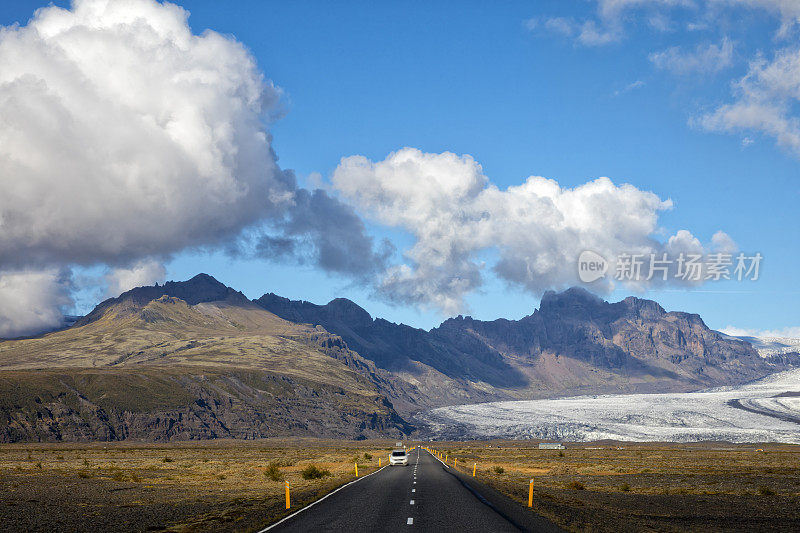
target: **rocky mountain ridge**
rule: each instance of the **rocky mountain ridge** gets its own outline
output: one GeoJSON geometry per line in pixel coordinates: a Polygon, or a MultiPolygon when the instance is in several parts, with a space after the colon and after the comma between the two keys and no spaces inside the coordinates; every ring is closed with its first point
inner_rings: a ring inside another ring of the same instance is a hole
{"type": "Polygon", "coordinates": [[[338,438],[401,437],[414,429],[397,412],[391,400],[414,403],[416,390],[349,349],[341,338],[322,329],[291,323],[271,314],[209,276],[201,275],[188,281],[134,289],[104,302],[71,328],[28,339],[0,341],[0,441],[65,441],[130,439],[156,441],[208,438],[258,438],[276,436],[309,436],[338,438]]]}
{"type": "MultiPolygon", "coordinates": [[[[797,365],[800,361],[784,359],[765,360],[746,342],[709,329],[698,314],[666,311],[654,301],[631,297],[611,304],[579,287],[559,293],[549,292],[543,296],[539,309],[519,320],[482,321],[460,316],[446,320],[438,327],[426,331],[372,317],[353,302],[337,299],[326,305],[287,300],[269,292],[254,302],[288,320],[318,325],[341,336],[350,347],[382,368],[401,374],[442,375],[449,379],[448,390],[458,390],[474,402],[487,399],[527,399],[547,396],[590,393],[686,391],[711,386],[738,384],[797,365]]],[[[423,382],[420,389],[442,404],[450,402],[423,382]]]]}
{"type": "Polygon", "coordinates": [[[538,309],[522,319],[483,321],[458,315],[428,331],[374,317],[349,299],[337,298],[325,305],[287,299],[270,293],[254,301],[203,273],[187,281],[137,288],[103,302],[71,327],[34,338],[0,341],[0,441],[45,440],[248,438],[293,435],[357,438],[403,435],[413,431],[414,413],[434,407],[499,400],[520,400],[570,395],[630,392],[680,392],[713,386],[738,384],[799,365],[797,354],[761,358],[749,343],[709,329],[697,314],[666,311],[655,302],[631,297],[611,304],[581,289],[545,294],[538,309]]]}

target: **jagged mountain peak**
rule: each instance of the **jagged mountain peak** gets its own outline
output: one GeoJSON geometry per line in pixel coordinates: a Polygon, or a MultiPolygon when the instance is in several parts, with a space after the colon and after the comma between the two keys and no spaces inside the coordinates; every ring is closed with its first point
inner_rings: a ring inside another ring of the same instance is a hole
{"type": "Polygon", "coordinates": [[[179,298],[185,301],[190,305],[194,305],[201,303],[226,300],[231,299],[242,301],[248,301],[241,292],[235,290],[223,284],[213,277],[205,273],[201,273],[186,281],[180,282],[169,281],[160,287],[157,284],[154,288],[163,290],[163,294],[169,296],[179,298]]]}
{"type": "Polygon", "coordinates": [[[551,314],[581,318],[590,318],[625,317],[639,319],[658,320],[668,314],[660,304],[652,300],[629,296],[618,302],[611,303],[585,289],[578,287],[573,287],[561,292],[547,291],[542,297],[538,312],[547,315],[551,314]]]}
{"type": "Polygon", "coordinates": [[[130,308],[134,309],[142,307],[153,301],[165,296],[180,299],[190,305],[219,301],[225,301],[242,305],[249,304],[249,300],[240,292],[228,287],[210,275],[201,273],[185,281],[169,281],[162,285],[143,286],[134,288],[121,294],[117,297],[108,299],[101,303],[90,313],[75,323],[75,326],[81,326],[93,322],[101,317],[111,308],[130,308]]]}
{"type": "MultiPolygon", "coordinates": [[[[420,401],[428,405],[589,392],[686,390],[740,382],[794,365],[789,359],[773,362],[761,359],[748,343],[724,338],[706,327],[697,315],[666,311],[654,301],[631,297],[611,304],[581,287],[545,294],[537,311],[521,320],[499,319],[485,322],[466,315],[451,318],[429,331],[376,318],[348,298],[336,298],[323,305],[267,293],[253,302],[205,273],[188,280],[134,289],[101,304],[86,320],[136,317],[147,322],[145,329],[192,331],[231,331],[284,332],[292,321],[305,332],[314,331],[312,338],[339,348],[347,359],[349,350],[400,380],[393,386],[415,391],[410,393],[391,392],[409,406],[420,401]],[[222,301],[225,305],[211,304],[193,307],[197,303],[222,301]],[[263,315],[256,314],[256,306],[269,313],[263,315]],[[337,337],[328,337],[322,328],[337,337]]],[[[263,345],[253,347],[253,354],[259,354],[263,345]]],[[[355,365],[365,364],[353,358],[355,365]]]]}

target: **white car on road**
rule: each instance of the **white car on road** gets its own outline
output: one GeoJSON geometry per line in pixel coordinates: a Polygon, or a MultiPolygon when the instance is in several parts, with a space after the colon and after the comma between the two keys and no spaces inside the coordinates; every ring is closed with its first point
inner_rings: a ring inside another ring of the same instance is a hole
{"type": "Polygon", "coordinates": [[[402,449],[396,449],[391,452],[390,458],[390,466],[399,465],[408,466],[408,455],[406,450],[402,449]]]}

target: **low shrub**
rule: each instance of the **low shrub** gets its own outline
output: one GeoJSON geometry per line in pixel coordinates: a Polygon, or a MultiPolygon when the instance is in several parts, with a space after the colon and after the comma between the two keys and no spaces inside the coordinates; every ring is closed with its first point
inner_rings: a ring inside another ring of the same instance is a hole
{"type": "Polygon", "coordinates": [[[577,480],[572,480],[567,486],[567,488],[574,490],[583,490],[585,489],[585,485],[581,482],[577,480]]]}
{"type": "Polygon", "coordinates": [[[313,479],[317,479],[332,475],[328,469],[321,469],[314,465],[310,465],[302,470],[301,474],[302,478],[308,480],[313,479]]]}
{"type": "Polygon", "coordinates": [[[631,489],[630,485],[627,483],[625,483],[620,486],[620,491],[625,492],[629,492],[631,489]]]}
{"type": "Polygon", "coordinates": [[[761,495],[765,495],[767,496],[774,495],[777,493],[772,488],[765,486],[759,486],[758,489],[758,493],[761,495]]]}
{"type": "Polygon", "coordinates": [[[271,480],[276,482],[284,480],[284,476],[277,464],[272,461],[266,468],[264,473],[267,478],[271,480]]]}
{"type": "Polygon", "coordinates": [[[169,457],[164,457],[162,460],[163,463],[169,463],[173,462],[173,459],[169,457]]]}
{"type": "Polygon", "coordinates": [[[364,457],[367,461],[371,461],[373,457],[372,455],[368,453],[364,453],[364,457]]]}
{"type": "Polygon", "coordinates": [[[493,470],[494,470],[495,473],[499,474],[503,474],[505,470],[504,469],[503,467],[499,466],[495,466],[493,470]]]}

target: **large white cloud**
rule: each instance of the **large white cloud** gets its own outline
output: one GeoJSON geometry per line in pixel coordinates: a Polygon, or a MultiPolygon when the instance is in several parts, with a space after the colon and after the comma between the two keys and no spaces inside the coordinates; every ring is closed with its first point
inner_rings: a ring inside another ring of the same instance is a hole
{"type": "MultiPolygon", "coordinates": [[[[547,289],[578,284],[577,259],[585,249],[602,254],[614,267],[616,256],[621,253],[705,252],[704,248],[690,232],[683,230],[663,243],[656,239],[659,213],[671,208],[671,202],[627,184],[617,185],[607,178],[600,178],[573,189],[563,188],[554,180],[533,176],[520,185],[502,190],[491,184],[478,163],[468,155],[424,153],[414,148],[404,148],[375,163],[359,155],[344,158],[331,177],[334,187],[368,216],[385,225],[406,229],[416,241],[406,253],[407,263],[389,269],[381,283],[381,292],[396,300],[432,305],[450,314],[464,310],[464,297],[482,284],[481,251],[493,251],[499,256],[492,269],[503,279],[538,294],[547,289]]],[[[720,232],[715,238],[714,246],[731,245],[730,238],[720,232]]]]}
{"type": "Polygon", "coordinates": [[[121,262],[153,254],[168,254],[186,246],[213,243],[237,233],[241,228],[281,208],[294,193],[294,178],[278,169],[262,119],[278,99],[278,91],[265,81],[248,51],[233,39],[210,31],[194,36],[187,23],[187,12],[178,7],[149,0],[76,0],[70,10],[51,7],[38,10],[28,25],[0,29],[0,215],[0,264],[121,262]]]}

